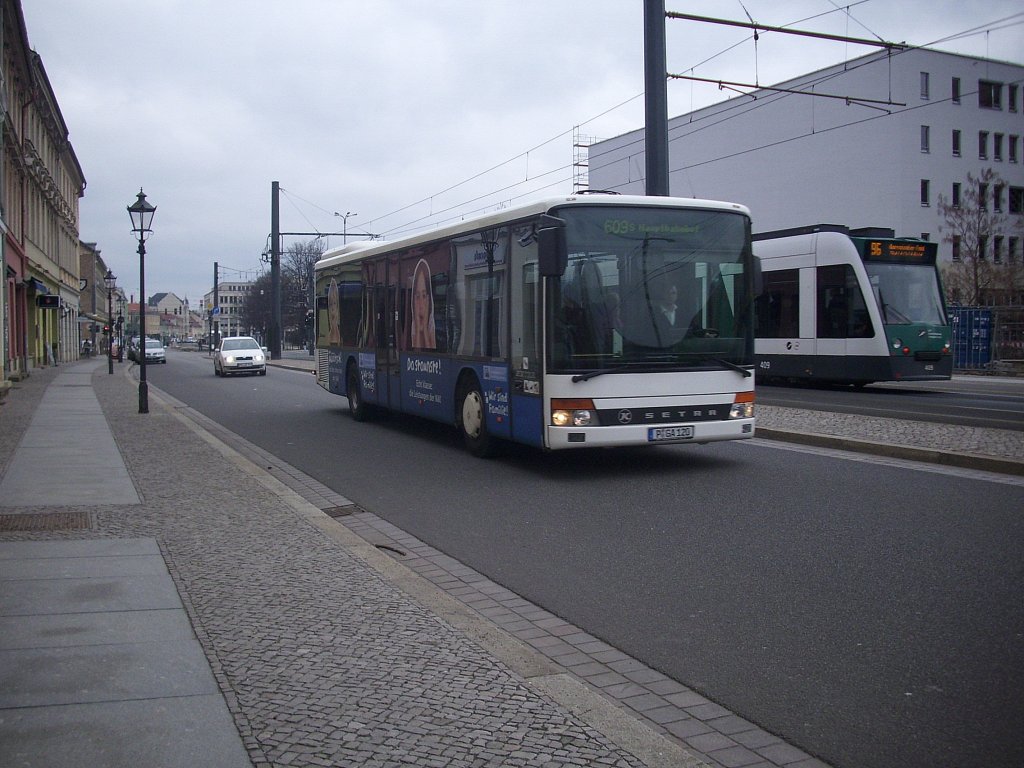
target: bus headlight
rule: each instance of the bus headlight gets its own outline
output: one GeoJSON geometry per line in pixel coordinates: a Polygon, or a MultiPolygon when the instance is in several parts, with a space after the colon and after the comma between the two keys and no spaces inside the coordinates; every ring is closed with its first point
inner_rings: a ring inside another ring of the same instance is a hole
{"type": "Polygon", "coordinates": [[[568,426],[578,427],[595,426],[599,423],[593,401],[589,399],[552,399],[552,425],[561,427],[568,426]]]}
{"type": "Polygon", "coordinates": [[[741,392],[736,395],[733,405],[730,410],[730,418],[735,419],[754,418],[754,392],[741,392]]]}

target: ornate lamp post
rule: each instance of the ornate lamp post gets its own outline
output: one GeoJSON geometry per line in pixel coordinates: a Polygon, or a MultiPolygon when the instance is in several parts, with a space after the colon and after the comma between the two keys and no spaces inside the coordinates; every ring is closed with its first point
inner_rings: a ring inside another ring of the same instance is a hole
{"type": "Polygon", "coordinates": [[[107,342],[108,374],[113,374],[113,349],[114,329],[112,309],[112,292],[116,284],[116,279],[109,267],[103,279],[107,290],[108,317],[107,332],[106,330],[107,342]]]}
{"type": "Polygon", "coordinates": [[[140,187],[136,202],[127,207],[133,226],[132,232],[137,234],[139,243],[138,250],[140,261],[140,348],[138,354],[138,360],[140,368],[139,399],[139,413],[149,413],[148,396],[148,384],[146,378],[146,366],[145,343],[146,335],[145,312],[146,299],[145,288],[145,238],[152,232],[151,225],[155,213],[156,207],[148,203],[145,195],[140,187]]]}
{"type": "Polygon", "coordinates": [[[118,353],[118,363],[123,362],[125,339],[125,312],[126,300],[123,291],[117,300],[118,309],[117,326],[119,340],[118,353]]]}

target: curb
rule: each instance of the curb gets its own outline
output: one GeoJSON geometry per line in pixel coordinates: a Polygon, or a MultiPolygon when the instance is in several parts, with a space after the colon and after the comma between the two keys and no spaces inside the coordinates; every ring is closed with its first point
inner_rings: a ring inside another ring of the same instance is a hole
{"type": "Polygon", "coordinates": [[[967,469],[1024,476],[1024,461],[969,453],[953,453],[932,449],[877,442],[863,439],[776,429],[757,426],[755,432],[755,437],[759,438],[804,444],[812,446],[837,449],[967,469]]]}

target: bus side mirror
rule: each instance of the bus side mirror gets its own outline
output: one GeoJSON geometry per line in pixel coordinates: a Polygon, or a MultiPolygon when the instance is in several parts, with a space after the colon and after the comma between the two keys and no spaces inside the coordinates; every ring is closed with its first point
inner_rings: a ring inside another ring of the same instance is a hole
{"type": "Polygon", "coordinates": [[[565,233],[566,223],[563,219],[543,213],[539,218],[537,232],[539,269],[541,276],[550,277],[559,277],[563,275],[567,266],[568,257],[565,233]]]}

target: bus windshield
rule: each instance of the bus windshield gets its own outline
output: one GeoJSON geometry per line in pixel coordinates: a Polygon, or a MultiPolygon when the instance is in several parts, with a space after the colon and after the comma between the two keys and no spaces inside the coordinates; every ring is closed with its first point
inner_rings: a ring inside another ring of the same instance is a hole
{"type": "Polygon", "coordinates": [[[660,207],[622,207],[597,206],[568,208],[554,212],[567,222],[568,267],[554,290],[549,293],[549,371],[576,372],[595,370],[659,370],[669,367],[751,365],[753,349],[749,276],[750,253],[748,220],[742,213],[660,207]]]}
{"type": "Polygon", "coordinates": [[[912,324],[946,325],[946,318],[938,279],[934,265],[918,265],[902,263],[866,262],[865,266],[885,324],[907,325],[912,324]]]}

